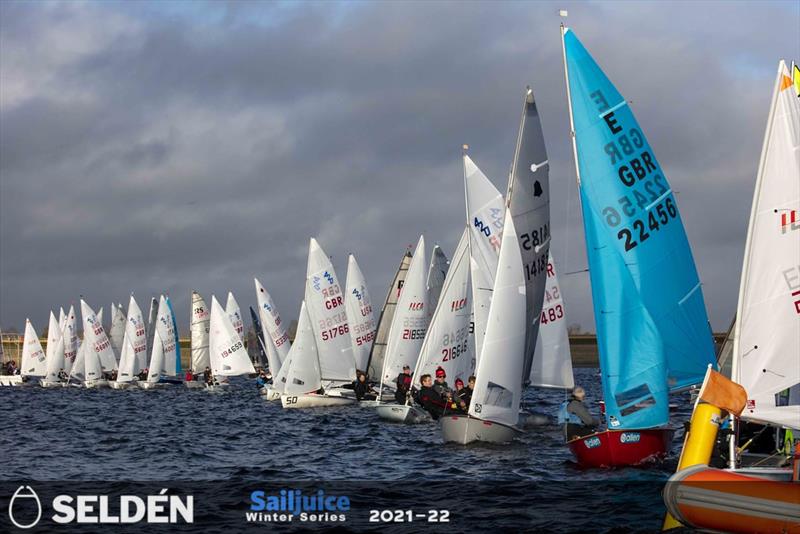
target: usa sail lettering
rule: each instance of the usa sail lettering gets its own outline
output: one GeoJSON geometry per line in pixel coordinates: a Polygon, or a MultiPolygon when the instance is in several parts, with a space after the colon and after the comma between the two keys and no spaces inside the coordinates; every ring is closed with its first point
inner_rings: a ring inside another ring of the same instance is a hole
{"type": "Polygon", "coordinates": [[[611,165],[616,167],[618,178],[623,185],[631,190],[631,196],[623,195],[617,201],[618,207],[607,206],[600,210],[610,228],[618,228],[622,223],[622,214],[630,221],[641,209],[642,214],[631,221],[630,225],[623,225],[617,232],[617,239],[622,242],[625,252],[632,250],[658,232],[673,219],[677,217],[677,208],[672,197],[672,192],[667,186],[660,169],[641,132],[635,127],[629,128],[626,133],[615,114],[615,110],[622,105],[627,105],[624,101],[612,108],[600,89],[589,94],[608,129],[615,138],[604,146],[603,150],[611,165]]]}

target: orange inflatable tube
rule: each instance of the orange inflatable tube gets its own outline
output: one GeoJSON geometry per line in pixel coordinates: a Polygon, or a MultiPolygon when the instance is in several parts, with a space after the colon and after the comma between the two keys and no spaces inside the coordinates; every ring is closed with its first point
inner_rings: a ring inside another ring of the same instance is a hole
{"type": "Polygon", "coordinates": [[[696,465],[678,472],[670,478],[664,490],[664,500],[670,513],[683,524],[696,528],[735,533],[800,533],[800,483],[792,482],[787,476],[787,481],[779,481],[696,465]]]}

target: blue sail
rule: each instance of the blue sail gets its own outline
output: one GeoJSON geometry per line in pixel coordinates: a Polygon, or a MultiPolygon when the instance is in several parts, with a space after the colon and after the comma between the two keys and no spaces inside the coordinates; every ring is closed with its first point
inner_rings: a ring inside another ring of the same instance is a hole
{"type": "Polygon", "coordinates": [[[168,306],[170,310],[172,317],[173,328],[175,337],[176,351],[176,373],[179,377],[182,373],[181,363],[180,340],[174,310],[172,306],[171,301],[168,296],[165,299],[168,306]]]}
{"type": "Polygon", "coordinates": [[[608,79],[571,30],[565,30],[564,45],[575,133],[582,207],[607,419],[610,428],[647,428],[663,425],[669,421],[668,396],[670,391],[701,382],[708,364],[716,365],[714,346],[698,275],[673,193],[627,102],[608,79]]]}

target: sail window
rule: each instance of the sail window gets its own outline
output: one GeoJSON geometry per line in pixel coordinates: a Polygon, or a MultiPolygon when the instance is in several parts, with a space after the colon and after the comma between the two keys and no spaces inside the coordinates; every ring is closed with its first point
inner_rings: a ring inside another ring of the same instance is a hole
{"type": "Polygon", "coordinates": [[[512,408],[513,392],[500,385],[490,382],[488,382],[483,404],[504,408],[512,408]]]}
{"type": "Polygon", "coordinates": [[[793,406],[800,405],[800,382],[775,394],[775,407],[793,406]]]}
{"type": "Polygon", "coordinates": [[[305,383],[304,381],[297,378],[293,378],[292,381],[293,384],[298,385],[304,385],[305,383]]]}
{"type": "Polygon", "coordinates": [[[646,383],[641,385],[616,394],[615,399],[620,409],[621,415],[625,416],[650,407],[656,404],[655,399],[646,383]]]}

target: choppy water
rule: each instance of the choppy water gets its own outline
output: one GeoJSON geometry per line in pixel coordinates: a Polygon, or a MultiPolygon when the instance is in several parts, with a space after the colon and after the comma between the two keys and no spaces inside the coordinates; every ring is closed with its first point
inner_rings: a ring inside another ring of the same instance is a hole
{"type": "MultiPolygon", "coordinates": [[[[291,411],[260,399],[252,381],[240,380],[224,395],[176,386],[154,391],[17,388],[0,388],[2,470],[0,481],[42,480],[57,481],[232,481],[246,484],[274,481],[352,481],[349,491],[358,493],[360,483],[367,498],[374,487],[398,490],[397,495],[386,497],[385,503],[406,506],[442,502],[456,509],[468,509],[484,526],[505,525],[498,516],[481,516],[481,511],[516,500],[516,525],[579,531],[606,531],[619,527],[632,530],[657,531],[664,512],[659,493],[664,481],[674,470],[682,432],[676,433],[674,455],[660,467],[581,471],[575,465],[556,424],[535,429],[510,446],[470,446],[444,445],[435,424],[408,426],[386,424],[369,408],[357,407],[291,411]],[[551,506],[562,506],[555,517],[551,506]]],[[[528,406],[554,417],[565,393],[559,391],[531,389],[525,394],[528,406]]],[[[590,407],[600,398],[598,369],[576,369],[576,381],[587,389],[590,407]]],[[[677,424],[688,418],[691,409],[686,397],[672,420],[677,424]]]]}

